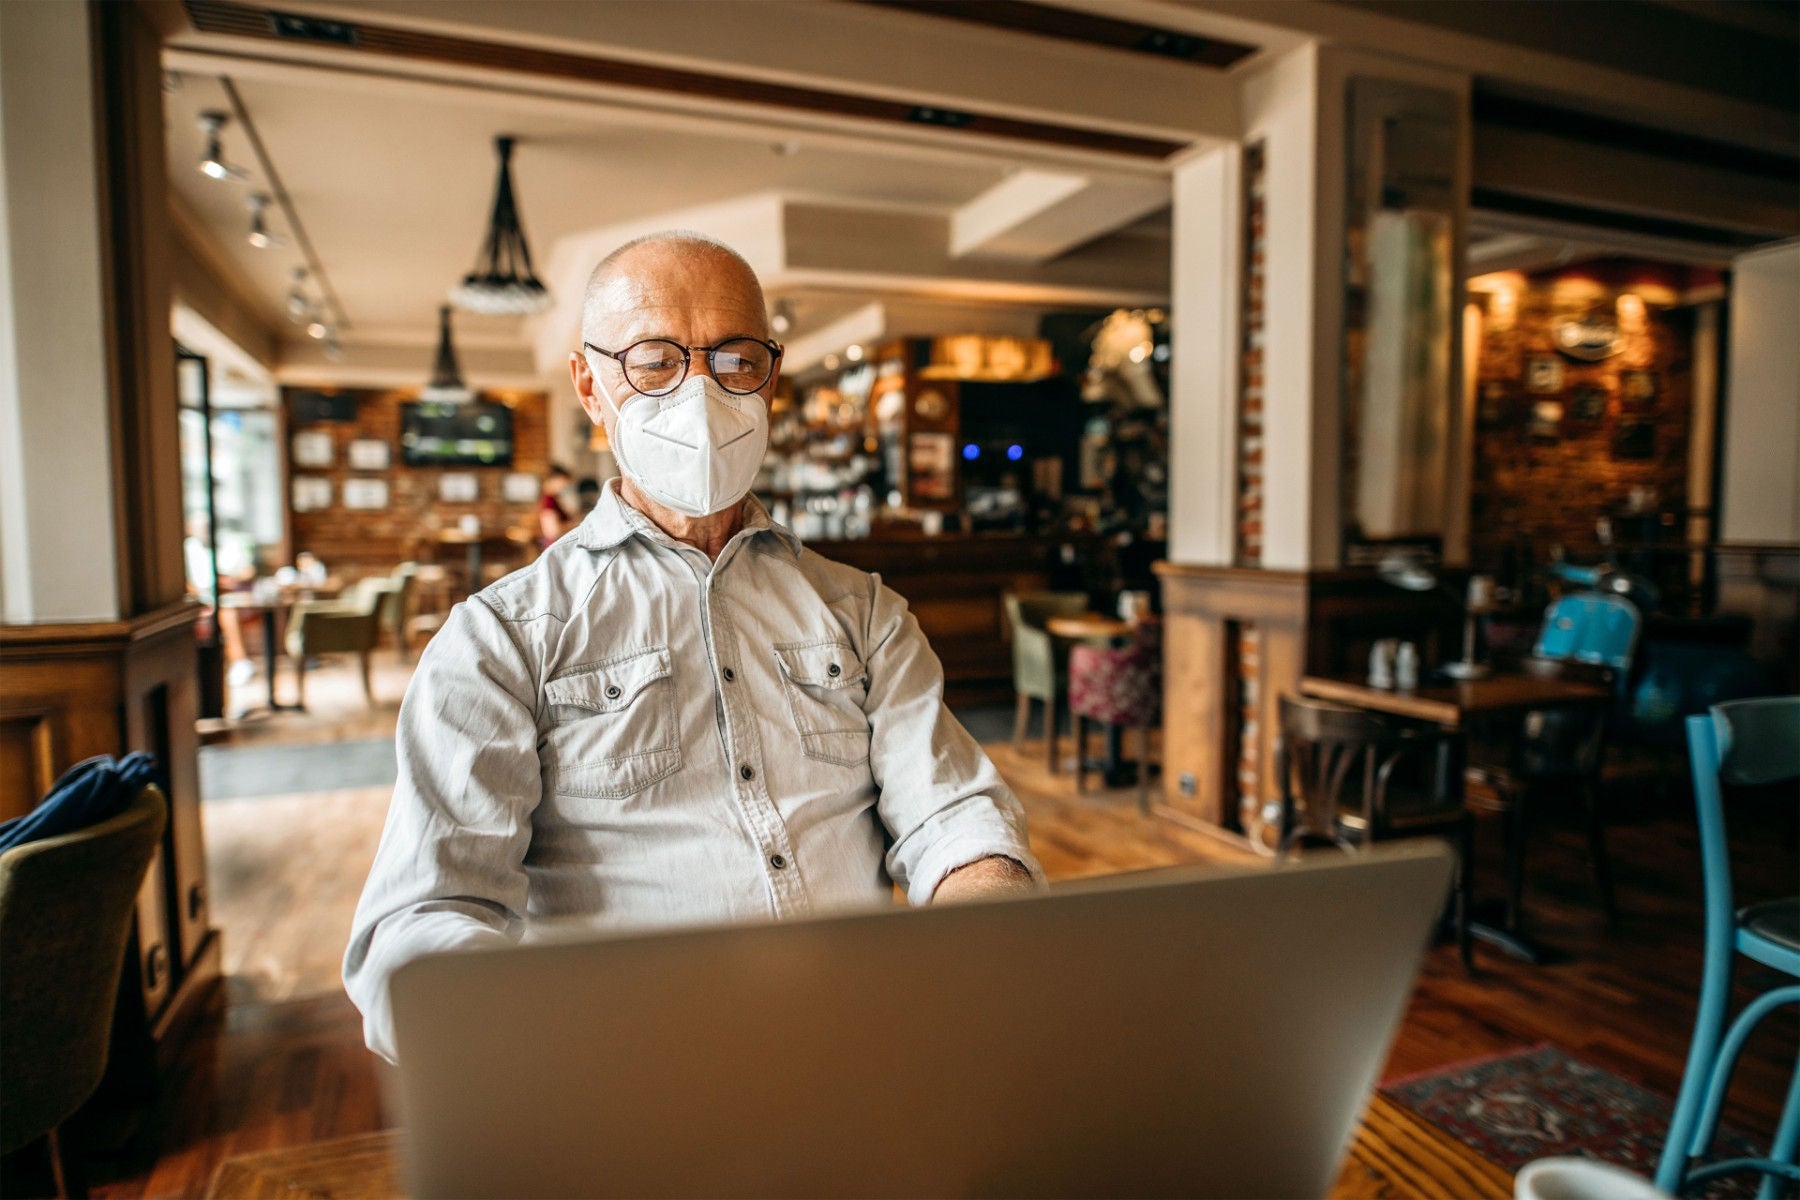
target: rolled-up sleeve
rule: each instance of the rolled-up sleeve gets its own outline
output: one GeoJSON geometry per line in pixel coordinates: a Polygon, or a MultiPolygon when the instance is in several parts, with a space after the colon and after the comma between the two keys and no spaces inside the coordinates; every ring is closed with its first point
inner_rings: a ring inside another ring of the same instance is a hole
{"type": "Polygon", "coordinates": [[[398,778],[375,860],[356,911],[344,964],[345,989],[364,1016],[365,1040],[371,1049],[391,1060],[395,1053],[387,983],[402,963],[426,953],[517,940],[525,917],[528,886],[523,864],[541,791],[537,749],[536,684],[510,626],[478,597],[459,605],[425,650],[401,707],[396,736],[398,778]]]}
{"type": "Polygon", "coordinates": [[[1018,861],[1042,887],[1044,873],[1029,850],[1023,809],[979,745],[943,704],[943,669],[903,599],[871,575],[872,596],[865,665],[868,675],[867,714],[871,733],[870,766],[879,793],[878,810],[892,840],[885,860],[888,873],[914,905],[928,902],[944,877],[958,868],[994,855],[1018,861]]]}

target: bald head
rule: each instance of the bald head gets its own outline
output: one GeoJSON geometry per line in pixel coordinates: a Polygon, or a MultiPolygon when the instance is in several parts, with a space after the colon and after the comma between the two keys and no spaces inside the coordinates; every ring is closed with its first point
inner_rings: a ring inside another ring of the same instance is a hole
{"type": "Polygon", "coordinates": [[[723,243],[693,231],[666,231],[631,240],[605,257],[590,274],[582,309],[582,339],[613,350],[647,337],[671,337],[686,344],[707,344],[734,335],[769,337],[768,315],[761,287],[746,259],[723,243]],[[722,330],[716,337],[679,331],[672,326],[697,324],[722,330]]]}

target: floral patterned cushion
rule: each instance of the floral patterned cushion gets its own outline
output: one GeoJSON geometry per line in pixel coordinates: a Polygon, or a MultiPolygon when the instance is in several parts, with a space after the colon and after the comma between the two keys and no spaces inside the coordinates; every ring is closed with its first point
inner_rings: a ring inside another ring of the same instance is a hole
{"type": "Polygon", "coordinates": [[[1159,622],[1148,620],[1139,625],[1133,644],[1119,649],[1081,643],[1071,649],[1069,672],[1070,713],[1112,725],[1141,726],[1159,723],[1162,694],[1161,628],[1159,622]]]}

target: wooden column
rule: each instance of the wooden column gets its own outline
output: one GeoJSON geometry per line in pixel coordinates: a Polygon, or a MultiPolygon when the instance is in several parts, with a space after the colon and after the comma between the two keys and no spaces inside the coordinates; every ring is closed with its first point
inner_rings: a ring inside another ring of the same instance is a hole
{"type": "Polygon", "coordinates": [[[1163,563],[1155,565],[1162,587],[1165,624],[1164,815],[1233,835],[1246,833],[1246,818],[1279,798],[1279,783],[1274,772],[1281,695],[1294,695],[1305,674],[1354,674],[1366,665],[1369,648],[1380,637],[1403,637],[1419,643],[1426,662],[1436,662],[1455,647],[1456,612],[1446,596],[1406,592],[1381,582],[1372,571],[1286,571],[1163,563]]]}

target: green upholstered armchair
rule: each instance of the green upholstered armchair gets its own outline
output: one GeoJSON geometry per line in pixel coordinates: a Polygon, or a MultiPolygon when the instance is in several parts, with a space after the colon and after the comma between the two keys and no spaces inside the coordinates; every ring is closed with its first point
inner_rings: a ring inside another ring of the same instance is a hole
{"type": "Polygon", "coordinates": [[[1080,614],[1089,608],[1086,593],[1063,592],[1017,593],[1008,593],[1003,597],[1012,646],[1017,707],[1014,730],[1015,751],[1027,733],[1031,700],[1036,699],[1044,704],[1047,763],[1053,773],[1058,767],[1058,732],[1061,706],[1067,687],[1067,646],[1048,634],[1045,623],[1053,617],[1080,614]]]}
{"type": "Polygon", "coordinates": [[[362,682],[366,698],[373,703],[370,673],[370,657],[379,639],[382,608],[392,593],[388,576],[359,580],[342,599],[303,601],[295,605],[287,636],[287,651],[296,663],[297,700],[303,706],[307,657],[335,653],[354,653],[359,656],[362,682]]]}
{"type": "Polygon", "coordinates": [[[418,567],[415,562],[408,561],[400,564],[389,577],[376,581],[382,585],[383,596],[378,617],[378,625],[391,633],[401,662],[410,661],[407,639],[407,623],[411,613],[412,599],[418,567]]]}
{"type": "Polygon", "coordinates": [[[63,1178],[55,1130],[87,1100],[101,1080],[107,1059],[112,1021],[135,900],[166,823],[166,803],[160,791],[147,786],[122,814],[77,832],[30,842],[0,854],[0,1081],[0,1153],[9,1153],[46,1136],[59,1187],[63,1178]]]}

